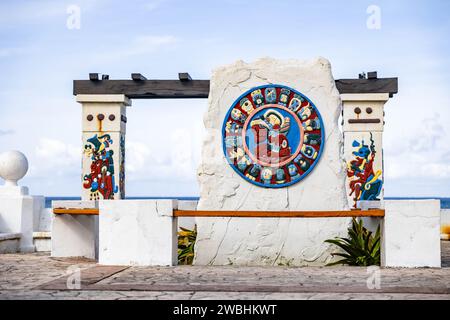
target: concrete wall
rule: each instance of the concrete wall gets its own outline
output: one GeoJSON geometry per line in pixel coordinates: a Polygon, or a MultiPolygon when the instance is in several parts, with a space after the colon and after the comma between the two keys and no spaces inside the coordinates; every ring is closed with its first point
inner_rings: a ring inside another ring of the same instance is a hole
{"type": "MultiPolygon", "coordinates": [[[[207,134],[203,144],[201,163],[198,170],[198,178],[200,185],[200,199],[197,210],[343,210],[348,209],[345,187],[345,164],[342,153],[342,134],[339,128],[338,121],[341,111],[340,97],[332,75],[330,63],[322,57],[311,61],[262,59],[250,64],[239,61],[231,65],[216,69],[212,75],[210,84],[209,107],[204,119],[207,134]],[[253,185],[241,178],[227,163],[222,150],[222,125],[227,112],[235,100],[244,92],[256,86],[269,83],[285,85],[301,92],[313,101],[321,115],[325,126],[326,140],[322,156],[314,170],[302,181],[289,187],[278,189],[268,189],[253,185]]],[[[303,265],[322,265],[329,261],[332,248],[323,241],[328,238],[345,235],[350,222],[348,218],[328,219],[277,219],[255,218],[251,219],[233,218],[197,218],[198,226],[198,237],[194,264],[201,265],[211,264],[216,265],[237,264],[241,265],[280,264],[303,265]]]]}

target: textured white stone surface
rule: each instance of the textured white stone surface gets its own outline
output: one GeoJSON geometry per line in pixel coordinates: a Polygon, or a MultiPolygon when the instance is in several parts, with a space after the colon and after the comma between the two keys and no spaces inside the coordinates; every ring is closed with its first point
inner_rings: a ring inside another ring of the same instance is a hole
{"type": "Polygon", "coordinates": [[[98,201],[80,200],[55,200],[53,201],[52,202],[52,208],[75,209],[90,208],[98,208],[98,201]]]}
{"type": "Polygon", "coordinates": [[[343,132],[361,132],[377,131],[382,132],[384,129],[384,105],[389,99],[389,93],[384,93],[380,94],[342,94],[341,97],[343,104],[343,132]],[[369,123],[350,123],[349,120],[379,120],[379,122],[369,123]],[[359,114],[355,112],[356,107],[360,109],[360,113],[359,114]],[[371,113],[367,113],[367,108],[372,108],[371,113]]]}
{"type": "Polygon", "coordinates": [[[439,200],[385,200],[385,217],[382,223],[382,265],[388,267],[441,267],[440,228],[440,204],[439,200]]]}
{"type": "Polygon", "coordinates": [[[51,227],[53,216],[53,209],[49,208],[42,208],[39,212],[37,224],[35,221],[35,225],[34,230],[36,232],[49,232],[51,231],[51,227]]]}
{"type": "Polygon", "coordinates": [[[36,252],[50,252],[51,250],[51,232],[34,232],[33,235],[34,245],[36,249],[36,252]]]}
{"type": "Polygon", "coordinates": [[[28,161],[25,155],[19,151],[11,150],[13,151],[7,151],[0,154],[0,177],[5,180],[5,186],[17,186],[17,181],[23,178],[28,170],[28,161]]]}
{"type": "Polygon", "coordinates": [[[15,253],[20,251],[20,242],[21,234],[19,233],[0,233],[0,254],[9,253],[15,253]]]}
{"type": "MultiPolygon", "coordinates": [[[[338,120],[341,110],[339,93],[336,89],[329,62],[322,58],[307,61],[291,60],[281,61],[265,58],[250,64],[239,61],[231,65],[220,68],[213,72],[210,84],[209,107],[204,119],[206,134],[202,150],[202,160],[198,170],[198,178],[200,185],[200,199],[197,210],[343,210],[348,209],[345,191],[345,165],[341,151],[342,143],[342,136],[338,126],[338,120]],[[313,171],[302,181],[292,186],[281,189],[267,189],[255,186],[242,179],[227,163],[223,154],[221,129],[225,115],[232,104],[241,94],[253,87],[269,83],[285,85],[296,89],[304,94],[314,102],[323,118],[326,135],[326,142],[321,159],[313,171]]],[[[350,219],[344,218],[303,219],[253,218],[197,218],[198,230],[195,264],[200,265],[212,264],[221,265],[229,264],[256,265],[262,264],[323,265],[330,257],[330,252],[335,249],[323,243],[325,239],[346,234],[350,219]]]]}
{"type": "MultiPolygon", "coordinates": [[[[95,195],[91,195],[90,189],[83,186],[83,176],[91,173],[92,156],[85,153],[84,146],[89,145],[93,146],[86,141],[96,135],[99,137],[105,134],[109,134],[112,140],[112,144],[107,147],[108,150],[113,152],[114,172],[113,176],[115,185],[113,187],[117,186],[118,190],[114,194],[114,199],[123,199],[125,196],[125,188],[121,188],[120,178],[121,167],[123,164],[125,149],[121,148],[121,139],[125,139],[126,125],[126,121],[122,121],[122,117],[126,117],[126,111],[127,107],[131,106],[131,100],[121,94],[109,95],[96,94],[98,95],[77,95],[77,102],[82,103],[82,139],[83,143],[82,160],[82,168],[81,195],[83,200],[90,200],[91,196],[95,197],[95,195]],[[90,121],[87,119],[90,115],[94,118],[90,121]],[[104,119],[99,118],[99,115],[103,115],[104,119]],[[109,117],[114,116],[113,121],[109,117]]],[[[100,199],[103,199],[103,195],[99,194],[100,199]]]]}
{"type": "Polygon", "coordinates": [[[98,216],[74,215],[63,214],[61,215],[54,215],[52,223],[51,244],[51,257],[84,257],[94,259],[97,257],[98,233],[98,216]]]}
{"type": "MultiPolygon", "coordinates": [[[[179,227],[187,228],[187,229],[191,230],[195,227],[196,223],[196,218],[194,217],[179,217],[178,219],[178,223],[179,227]]],[[[195,210],[197,209],[198,201],[192,200],[180,200],[182,201],[178,201],[178,209],[181,210],[195,210]]]]}
{"type": "Polygon", "coordinates": [[[99,230],[99,263],[106,265],[135,265],[140,266],[163,265],[177,265],[177,218],[171,215],[176,206],[176,202],[172,200],[116,200],[114,201],[100,201],[99,230]]]}
{"type": "Polygon", "coordinates": [[[35,208],[40,206],[36,202],[43,201],[41,197],[36,197],[25,195],[19,195],[3,194],[0,188],[0,232],[11,233],[21,233],[20,246],[20,252],[34,252],[33,237],[34,219],[37,215],[35,212],[35,208]]]}

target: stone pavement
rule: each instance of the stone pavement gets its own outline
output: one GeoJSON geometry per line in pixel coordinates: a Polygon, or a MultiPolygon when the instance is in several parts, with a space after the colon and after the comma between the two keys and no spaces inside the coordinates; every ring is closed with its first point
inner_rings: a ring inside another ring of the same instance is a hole
{"type": "Polygon", "coordinates": [[[450,299],[450,242],[442,242],[442,269],[382,269],[371,271],[366,268],[354,267],[237,267],[233,266],[221,267],[214,266],[206,267],[189,266],[167,267],[116,267],[98,266],[95,262],[84,259],[55,259],[44,253],[24,254],[8,254],[0,255],[0,299],[185,299],[189,300],[200,299],[350,299],[450,299]],[[80,270],[80,289],[67,289],[78,284],[77,270],[80,270]],[[380,282],[379,288],[374,288],[378,273],[380,282]]]}

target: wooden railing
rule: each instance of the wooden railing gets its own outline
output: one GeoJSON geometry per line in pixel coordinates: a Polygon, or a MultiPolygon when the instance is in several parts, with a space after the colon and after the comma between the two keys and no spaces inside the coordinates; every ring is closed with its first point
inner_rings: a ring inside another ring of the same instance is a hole
{"type": "MultiPolygon", "coordinates": [[[[277,218],[313,218],[336,217],[384,217],[385,213],[384,209],[371,209],[369,210],[358,210],[336,211],[213,211],[191,210],[174,210],[174,216],[177,217],[244,217],[277,218]]],[[[53,208],[53,214],[84,215],[99,215],[99,209],[85,208],[53,208]]]]}

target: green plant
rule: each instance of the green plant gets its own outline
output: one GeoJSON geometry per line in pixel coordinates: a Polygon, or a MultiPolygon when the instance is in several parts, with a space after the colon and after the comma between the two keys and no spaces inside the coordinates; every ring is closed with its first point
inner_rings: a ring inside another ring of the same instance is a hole
{"type": "Polygon", "coordinates": [[[348,230],[348,238],[338,238],[325,240],[325,242],[333,244],[341,248],[346,253],[332,253],[333,256],[343,257],[341,260],[327,264],[329,266],[343,264],[354,266],[361,266],[380,265],[380,226],[378,226],[375,234],[365,228],[361,219],[359,222],[354,218],[352,219],[352,225],[348,230]]]}
{"type": "Polygon", "coordinates": [[[194,255],[194,249],[195,243],[197,236],[197,229],[195,225],[192,231],[188,229],[180,227],[180,231],[178,233],[178,264],[183,265],[191,265],[193,261],[194,255]]]}

